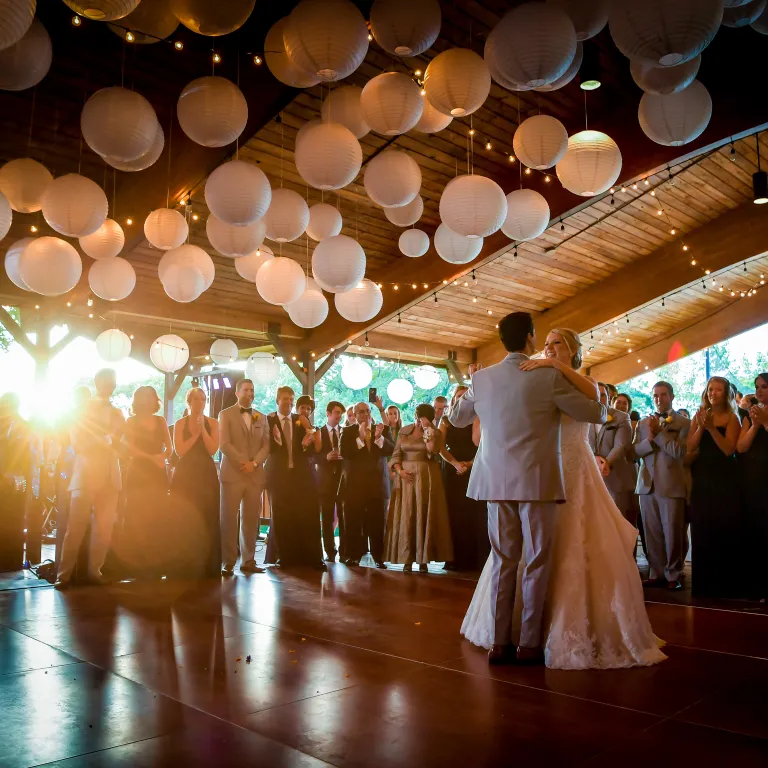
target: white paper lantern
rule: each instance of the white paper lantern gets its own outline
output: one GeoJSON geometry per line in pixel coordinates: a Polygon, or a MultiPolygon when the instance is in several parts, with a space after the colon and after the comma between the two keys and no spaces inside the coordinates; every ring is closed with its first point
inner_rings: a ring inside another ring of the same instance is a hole
{"type": "Polygon", "coordinates": [[[418,56],[431,48],[440,33],[442,17],[439,0],[375,0],[370,11],[371,33],[378,44],[387,52],[396,56],[407,57],[418,56]]]}
{"type": "Polygon", "coordinates": [[[407,403],[412,399],[414,391],[412,384],[408,381],[402,378],[398,378],[391,381],[387,388],[387,394],[389,399],[393,402],[401,405],[407,403]]]}
{"type": "Polygon", "coordinates": [[[266,386],[272,383],[278,378],[280,370],[279,363],[272,354],[263,352],[255,352],[247,359],[245,372],[246,377],[253,381],[254,385],[266,386]]]}
{"type": "Polygon", "coordinates": [[[256,275],[256,285],[259,295],[268,303],[278,305],[290,304],[298,299],[304,291],[306,284],[306,277],[302,268],[295,260],[285,257],[277,257],[266,260],[256,275]]]}
{"type": "Polygon", "coordinates": [[[681,146],[694,140],[705,130],[712,116],[712,100],[705,86],[699,80],[694,80],[689,86],[681,91],[666,95],[644,94],[640,102],[638,113],[641,129],[653,141],[664,146],[681,146]]]}
{"type": "Polygon", "coordinates": [[[608,136],[602,132],[586,130],[573,135],[569,138],[567,151],[556,167],[557,176],[564,187],[575,194],[590,197],[604,192],[614,185],[621,171],[622,159],[618,145],[608,136]]]}
{"type": "Polygon", "coordinates": [[[495,58],[486,56],[485,60],[491,79],[505,89],[515,92],[521,92],[533,90],[526,85],[519,84],[511,80],[501,69],[499,64],[495,58]]]}
{"type": "Polygon", "coordinates": [[[644,92],[656,94],[671,94],[687,88],[694,80],[698,73],[702,57],[698,55],[692,59],[679,65],[667,67],[652,66],[642,61],[630,61],[630,71],[635,82],[644,92]]]}
{"type": "Polygon", "coordinates": [[[362,323],[373,319],[380,311],[383,305],[383,295],[377,284],[368,279],[364,279],[350,291],[335,294],[335,306],[341,317],[351,322],[362,323]]]}
{"type": "Polygon", "coordinates": [[[28,213],[35,212],[41,209],[43,196],[46,190],[53,180],[51,173],[40,163],[30,158],[19,158],[8,162],[0,168],[0,192],[5,196],[13,210],[22,213],[28,213]]]}
{"type": "Polygon", "coordinates": [[[301,141],[297,141],[294,159],[299,174],[312,187],[323,190],[339,189],[351,183],[359,173],[363,159],[362,150],[359,142],[349,129],[339,123],[325,122],[317,122],[308,127],[302,136],[301,141]]]}
{"type": "Polygon", "coordinates": [[[532,89],[538,92],[549,92],[558,90],[571,82],[576,76],[580,70],[583,59],[583,44],[578,42],[575,56],[565,73],[560,77],[551,83],[532,89]]]}
{"type": "Polygon", "coordinates": [[[267,261],[274,258],[274,254],[268,246],[262,245],[259,249],[246,256],[235,259],[235,268],[239,275],[244,279],[255,283],[257,274],[262,265],[267,261]]]}
{"type": "Polygon", "coordinates": [[[19,274],[22,281],[31,291],[48,296],[57,296],[68,292],[77,285],[82,273],[82,262],[80,256],[71,244],[59,238],[46,236],[35,239],[22,250],[19,259],[19,274]]]}
{"type": "Polygon", "coordinates": [[[417,124],[423,111],[423,99],[419,86],[410,76],[396,72],[385,72],[371,79],[364,87],[360,99],[361,107],[365,121],[375,132],[389,136],[398,135],[406,132],[417,124]]]}
{"type": "Polygon", "coordinates": [[[532,240],[539,236],[547,229],[550,219],[550,208],[545,198],[535,190],[527,189],[518,189],[507,195],[507,215],[501,228],[505,235],[514,241],[523,241],[532,240]]]}
{"type": "Polygon", "coordinates": [[[270,29],[266,36],[264,45],[265,51],[264,56],[267,66],[276,79],[285,84],[295,88],[309,88],[321,81],[318,77],[302,70],[292,63],[285,50],[284,39],[284,30],[289,18],[285,17],[277,21],[270,29]]]}
{"type": "Polygon", "coordinates": [[[422,133],[436,133],[444,129],[451,123],[453,119],[450,115],[446,115],[442,113],[433,106],[427,98],[422,98],[423,108],[421,116],[412,130],[422,133]]]}
{"type": "Polygon", "coordinates": [[[750,2],[752,0],[724,0],[724,8],[730,8],[742,6],[750,2]]]}
{"type": "Polygon", "coordinates": [[[205,184],[205,198],[207,206],[213,214],[226,223],[238,226],[244,226],[262,218],[271,204],[272,192],[267,176],[256,165],[240,160],[232,160],[221,165],[210,174],[205,184]]]}
{"type": "Polygon", "coordinates": [[[333,293],[340,293],[350,290],[361,282],[365,275],[366,263],[365,252],[356,240],[346,235],[338,235],[321,241],[315,248],[312,257],[312,274],[314,278],[323,289],[333,293]]]}
{"type": "Polygon", "coordinates": [[[418,194],[411,202],[403,206],[396,208],[384,208],[384,214],[389,221],[397,226],[404,227],[408,227],[418,222],[423,213],[424,205],[422,197],[418,194]]]}
{"type": "Polygon", "coordinates": [[[238,359],[239,353],[238,347],[233,340],[225,338],[215,339],[210,348],[210,356],[213,363],[217,365],[229,365],[233,363],[238,359]]]}
{"type": "Polygon", "coordinates": [[[107,220],[108,202],[104,191],[93,181],[78,174],[68,174],[57,178],[47,187],[42,200],[42,212],[46,222],[56,231],[69,237],[80,237],[94,233],[107,220]]]}
{"type": "Polygon", "coordinates": [[[152,344],[150,348],[150,358],[152,362],[160,371],[170,373],[175,372],[185,366],[189,358],[189,348],[186,342],[180,337],[174,334],[167,334],[157,338],[152,344]]]}
{"type": "Polygon", "coordinates": [[[421,170],[412,156],[400,150],[388,149],[375,156],[367,165],[364,174],[364,184],[367,194],[374,202],[383,207],[399,207],[409,204],[418,194],[422,180],[421,170]]]}
{"type": "Polygon", "coordinates": [[[360,100],[362,89],[356,86],[345,85],[332,91],[323,102],[321,109],[322,121],[340,123],[350,130],[358,140],[370,132],[370,127],[364,120],[360,100]]]}
{"type": "Polygon", "coordinates": [[[4,195],[0,192],[0,241],[7,235],[12,223],[12,210],[10,204],[4,195]]]}
{"type": "Polygon", "coordinates": [[[79,244],[84,253],[96,260],[115,258],[122,250],[125,242],[124,231],[117,221],[108,218],[94,233],[79,238],[79,244]]]}
{"type": "Polygon", "coordinates": [[[609,20],[610,33],[618,49],[631,60],[641,60],[653,66],[674,66],[694,58],[708,46],[717,32],[723,17],[723,0],[643,0],[643,2],[611,2],[609,20]]]}
{"type": "Polygon", "coordinates": [[[112,258],[96,261],[91,267],[88,274],[89,285],[93,293],[100,298],[107,301],[118,301],[126,298],[134,290],[136,282],[136,273],[130,262],[123,258],[117,256],[112,258]]]}
{"type": "Polygon", "coordinates": [[[765,9],[750,25],[754,30],[763,35],[768,35],[768,3],[765,9]]]}
{"type": "Polygon", "coordinates": [[[341,231],[343,223],[341,215],[337,208],[327,203],[320,202],[314,205],[309,208],[309,221],[306,231],[308,236],[313,240],[320,242],[328,238],[338,235],[341,231]]]}
{"type": "Polygon", "coordinates": [[[5,256],[5,267],[6,273],[10,280],[18,287],[25,291],[32,291],[23,280],[20,273],[19,267],[19,263],[21,255],[28,245],[36,240],[36,238],[31,237],[19,240],[12,244],[8,249],[5,256]]]}
{"type": "Polygon", "coordinates": [[[200,247],[190,244],[184,244],[165,253],[158,263],[158,272],[161,282],[166,282],[165,272],[172,266],[188,267],[197,269],[202,276],[204,285],[203,290],[207,290],[212,285],[215,275],[215,267],[209,254],[200,247]]]}
{"type": "Polygon", "coordinates": [[[194,142],[207,147],[222,147],[232,143],[242,134],[248,120],[248,107],[245,98],[238,86],[223,77],[208,76],[194,80],[185,87],[180,96],[177,105],[178,120],[184,133],[194,142]]]}
{"type": "Polygon", "coordinates": [[[304,233],[309,222],[309,209],[305,200],[302,196],[293,190],[286,188],[277,188],[272,193],[272,202],[264,217],[264,222],[266,226],[266,238],[278,242],[288,242],[296,239],[304,233]]]}
{"type": "Polygon", "coordinates": [[[440,380],[440,372],[432,366],[428,365],[424,365],[417,368],[414,374],[414,380],[417,386],[423,390],[430,390],[435,388],[438,384],[440,380]]]}
{"type": "Polygon", "coordinates": [[[158,121],[155,127],[153,143],[149,151],[135,160],[126,162],[110,156],[103,156],[104,161],[112,167],[125,172],[137,172],[150,167],[158,160],[162,153],[164,148],[164,133],[158,121]]]}
{"type": "Polygon", "coordinates": [[[513,148],[518,160],[530,168],[541,170],[553,167],[561,160],[567,149],[568,137],[566,129],[560,121],[548,115],[535,115],[525,120],[520,124],[513,137],[513,148]]]}
{"type": "Polygon", "coordinates": [[[123,18],[133,11],[139,4],[140,0],[64,0],[65,4],[79,15],[92,20],[99,21],[112,21],[123,18]]]}
{"type": "Polygon", "coordinates": [[[169,37],[177,29],[179,22],[171,9],[169,0],[142,0],[136,8],[123,19],[120,25],[109,24],[109,29],[121,38],[125,39],[126,29],[131,31],[134,37],[133,44],[153,44],[169,37]]]}
{"type": "Polygon", "coordinates": [[[439,208],[442,221],[456,233],[469,238],[483,238],[497,231],[503,223],[507,213],[506,197],[500,186],[490,178],[474,174],[457,176],[447,184],[440,198],[439,208]]]}
{"type": "Polygon", "coordinates": [[[233,257],[246,256],[259,248],[263,242],[266,231],[266,226],[263,219],[244,226],[234,226],[223,222],[211,213],[206,223],[206,233],[211,246],[222,255],[233,257]]]}
{"type": "Polygon", "coordinates": [[[309,329],[317,327],[323,323],[328,316],[329,308],[328,302],[316,281],[307,277],[306,288],[297,300],[284,306],[293,324],[302,328],[309,329]]]}
{"type": "Polygon", "coordinates": [[[491,77],[485,61],[475,52],[466,48],[450,48],[433,58],[426,70],[424,80],[424,88],[427,98],[435,109],[444,114],[455,117],[466,116],[476,111],[485,101],[490,91],[491,77]]]}
{"type": "Polygon", "coordinates": [[[481,251],[484,242],[482,238],[468,238],[456,233],[445,224],[441,224],[437,229],[434,236],[434,245],[438,254],[444,261],[454,264],[466,264],[475,259],[481,251]]]}
{"type": "Polygon", "coordinates": [[[205,290],[205,279],[200,270],[194,265],[171,264],[164,270],[161,282],[166,293],[172,300],[181,303],[189,303],[196,300],[205,290]]]}
{"type": "Polygon", "coordinates": [[[248,19],[254,8],[255,0],[225,0],[219,3],[212,0],[171,0],[171,9],[182,24],[190,30],[199,34],[212,37],[226,35],[240,28],[248,19]]]}
{"type": "Polygon", "coordinates": [[[311,73],[324,81],[342,80],[350,75],[360,66],[368,50],[368,32],[365,20],[355,5],[349,0],[302,0],[291,13],[284,29],[285,50],[293,64],[303,71],[311,73]]]}
{"type": "Polygon", "coordinates": [[[722,25],[728,27],[735,28],[739,28],[750,25],[758,19],[764,11],[766,7],[766,0],[751,0],[751,2],[747,2],[738,6],[725,8],[723,16],[722,25]]]}
{"type": "Polygon", "coordinates": [[[352,390],[360,390],[368,387],[373,378],[373,372],[369,364],[364,360],[360,358],[346,358],[343,363],[341,373],[341,378],[346,387],[352,390]]]}
{"type": "Polygon", "coordinates": [[[584,41],[596,36],[606,25],[608,21],[610,0],[548,0],[546,1],[562,8],[569,16],[575,28],[577,40],[584,41]]]}
{"type": "Polygon", "coordinates": [[[429,250],[429,237],[426,232],[418,229],[408,229],[401,234],[398,243],[400,251],[407,257],[415,258],[423,256],[429,250]]]}
{"type": "Polygon", "coordinates": [[[152,211],[144,222],[144,233],[150,244],[161,250],[169,250],[177,248],[183,244],[188,237],[189,229],[186,219],[180,212],[169,208],[162,208],[152,211]]]}
{"type": "Polygon", "coordinates": [[[123,360],[129,357],[132,347],[130,337],[121,330],[113,328],[106,330],[99,334],[95,340],[96,349],[101,359],[108,363],[115,363],[123,360]]]}
{"type": "Polygon", "coordinates": [[[45,28],[36,18],[24,36],[19,41],[0,52],[0,90],[19,91],[34,87],[44,79],[50,69],[52,58],[52,47],[50,38],[45,28]]]}
{"type": "Polygon", "coordinates": [[[36,0],[0,0],[0,50],[3,50],[18,42],[27,32],[34,18],[36,9],[36,0]]]}

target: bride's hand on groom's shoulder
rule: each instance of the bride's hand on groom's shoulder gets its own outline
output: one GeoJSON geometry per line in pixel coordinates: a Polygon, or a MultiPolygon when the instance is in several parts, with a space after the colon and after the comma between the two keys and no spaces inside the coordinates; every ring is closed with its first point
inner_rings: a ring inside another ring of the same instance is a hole
{"type": "Polygon", "coordinates": [[[551,358],[544,358],[540,359],[531,359],[523,361],[519,364],[519,368],[524,371],[530,371],[535,369],[548,367],[553,368],[558,368],[560,364],[558,360],[551,358]]]}

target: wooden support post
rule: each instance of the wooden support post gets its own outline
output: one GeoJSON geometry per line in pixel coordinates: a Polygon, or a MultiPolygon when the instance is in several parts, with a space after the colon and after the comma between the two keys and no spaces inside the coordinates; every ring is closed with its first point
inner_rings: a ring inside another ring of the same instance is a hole
{"type": "Polygon", "coordinates": [[[350,344],[346,343],[328,355],[315,370],[315,383],[324,377],[335,361],[338,355],[343,354],[350,344]]]}
{"type": "Polygon", "coordinates": [[[453,351],[449,351],[449,357],[445,360],[445,364],[448,371],[454,378],[458,384],[463,384],[465,380],[464,375],[461,370],[456,359],[456,353],[453,351]]]}
{"type": "Polygon", "coordinates": [[[163,401],[163,417],[170,426],[173,422],[174,400],[187,374],[183,370],[175,375],[166,371],[164,380],[163,401]]]}
{"type": "MultiPolygon", "coordinates": [[[[285,363],[297,378],[305,394],[307,389],[307,375],[298,361],[292,360],[292,356],[289,350],[283,344],[279,335],[280,328],[279,324],[275,324],[269,323],[267,336],[277,352],[283,359],[285,363]]],[[[307,368],[311,366],[308,363],[307,368]]],[[[307,353],[307,358],[310,360],[307,353]]]]}
{"type": "Polygon", "coordinates": [[[307,369],[304,382],[302,384],[303,390],[303,394],[308,396],[314,399],[314,392],[316,377],[316,372],[313,358],[307,353],[303,354],[307,359],[307,369]]]}

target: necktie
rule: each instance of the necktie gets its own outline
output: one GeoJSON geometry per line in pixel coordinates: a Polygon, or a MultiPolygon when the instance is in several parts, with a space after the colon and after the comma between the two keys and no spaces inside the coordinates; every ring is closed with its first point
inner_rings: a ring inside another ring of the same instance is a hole
{"type": "Polygon", "coordinates": [[[292,453],[292,429],[290,417],[283,417],[283,430],[286,448],[288,455],[288,465],[290,469],[293,466],[292,453]]]}
{"type": "Polygon", "coordinates": [[[339,448],[339,442],[337,433],[336,428],[333,428],[331,432],[332,444],[332,449],[337,452],[339,448]]]}
{"type": "Polygon", "coordinates": [[[252,408],[246,408],[240,407],[240,412],[241,414],[246,413],[252,414],[252,408]]]}

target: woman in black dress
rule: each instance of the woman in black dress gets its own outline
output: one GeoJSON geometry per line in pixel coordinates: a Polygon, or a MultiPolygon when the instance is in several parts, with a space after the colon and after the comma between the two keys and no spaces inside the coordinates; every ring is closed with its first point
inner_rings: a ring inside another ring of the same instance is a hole
{"type": "Polygon", "coordinates": [[[741,425],[733,409],[729,382],[721,377],[711,377],[707,384],[700,408],[693,418],[687,442],[687,449],[691,463],[692,485],[690,513],[692,556],[692,591],[695,596],[720,597],[742,597],[747,591],[743,568],[736,566],[737,558],[741,560],[743,539],[738,469],[735,452],[741,425]]]}

